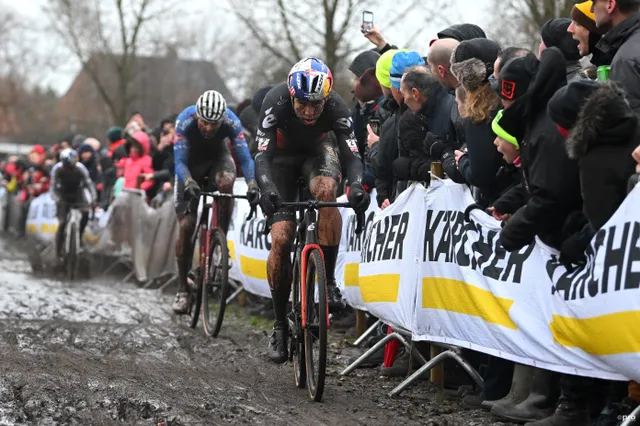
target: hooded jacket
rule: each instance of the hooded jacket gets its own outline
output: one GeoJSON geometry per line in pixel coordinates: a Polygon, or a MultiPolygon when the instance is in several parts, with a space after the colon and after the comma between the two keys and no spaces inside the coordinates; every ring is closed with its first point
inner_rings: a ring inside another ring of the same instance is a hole
{"type": "Polygon", "coordinates": [[[443,39],[448,38],[457,40],[461,42],[465,40],[470,40],[476,38],[486,38],[485,32],[478,26],[474,24],[465,23],[463,24],[459,24],[453,25],[443,30],[437,34],[438,39],[443,39]]]}
{"type": "MultiPolygon", "coordinates": [[[[547,104],[555,92],[566,83],[566,64],[562,53],[556,48],[544,49],[540,62],[540,67],[525,96],[518,100],[504,112],[513,114],[521,120],[524,131],[520,144],[521,169],[524,180],[522,184],[528,196],[525,205],[518,209],[506,223],[500,234],[500,239],[504,248],[508,251],[517,250],[533,242],[536,236],[552,247],[559,248],[566,237],[563,232],[565,222],[570,214],[580,210],[582,206],[578,168],[577,162],[569,158],[564,146],[564,140],[547,111],[547,104]]],[[[511,198],[514,191],[524,192],[517,188],[504,195],[511,198]]],[[[505,201],[501,198],[494,206],[499,205],[505,201]]]]}
{"type": "MultiPolygon", "coordinates": [[[[131,152],[129,157],[124,160],[124,188],[128,188],[133,189],[137,188],[137,179],[139,175],[154,172],[152,165],[152,159],[149,154],[150,147],[148,135],[141,131],[133,133],[132,137],[133,141],[132,146],[141,150],[142,154],[138,155],[131,152]]],[[[152,179],[141,183],[140,188],[145,191],[151,188],[154,183],[152,179]]]]}
{"type": "Polygon", "coordinates": [[[598,49],[605,55],[613,57],[609,79],[619,83],[626,92],[628,97],[629,103],[636,115],[640,115],[640,11],[633,14],[612,29],[604,35],[597,45],[598,49]]]}
{"type": "Polygon", "coordinates": [[[78,153],[80,160],[88,171],[92,181],[96,184],[101,183],[101,178],[97,162],[96,154],[94,150],[90,145],[84,144],[78,149],[78,153]],[[82,154],[86,152],[91,152],[91,157],[87,161],[82,160],[82,154]]]}
{"type": "Polygon", "coordinates": [[[626,197],[628,180],[635,172],[636,164],[631,154],[640,142],[640,128],[637,117],[631,108],[621,87],[613,82],[606,82],[592,94],[582,108],[577,121],[566,142],[566,148],[570,157],[578,162],[584,214],[594,230],[599,230],[612,216],[626,197]]]}

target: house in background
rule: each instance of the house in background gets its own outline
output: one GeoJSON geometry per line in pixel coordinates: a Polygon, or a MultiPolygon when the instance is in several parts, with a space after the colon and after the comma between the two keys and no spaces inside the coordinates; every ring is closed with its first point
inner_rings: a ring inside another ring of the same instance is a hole
{"type": "MultiPolygon", "coordinates": [[[[151,128],[159,126],[161,120],[171,114],[177,114],[189,105],[194,104],[200,95],[207,90],[218,90],[231,105],[236,101],[211,62],[180,59],[174,50],[170,50],[165,57],[136,57],[132,63],[132,78],[128,88],[132,99],[125,109],[127,117],[136,110],[141,113],[147,125],[151,128]]],[[[68,91],[58,102],[55,113],[54,126],[56,133],[80,133],[104,139],[104,134],[109,127],[115,125],[123,126],[127,123],[114,123],[108,108],[98,88],[85,69],[78,74],[68,91]]],[[[104,89],[116,103],[121,103],[118,95],[119,75],[114,55],[96,54],[87,62],[87,69],[97,70],[98,78],[104,89]]]]}

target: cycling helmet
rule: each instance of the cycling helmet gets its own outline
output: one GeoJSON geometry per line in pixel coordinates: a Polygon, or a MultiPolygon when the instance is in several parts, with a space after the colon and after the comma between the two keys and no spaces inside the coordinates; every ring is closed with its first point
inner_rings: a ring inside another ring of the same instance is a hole
{"type": "Polygon", "coordinates": [[[65,165],[72,165],[76,163],[78,157],[76,151],[70,148],[69,148],[62,150],[60,154],[60,161],[65,165]]]}
{"type": "Polygon", "coordinates": [[[196,104],[196,112],[199,118],[210,123],[216,123],[220,121],[224,118],[227,106],[224,97],[218,92],[214,90],[209,90],[200,96],[196,104]]]}
{"type": "Polygon", "coordinates": [[[306,101],[319,101],[328,98],[333,86],[333,79],[332,74],[327,65],[317,58],[310,57],[302,60],[292,67],[288,77],[288,87],[291,96],[306,101]]]}

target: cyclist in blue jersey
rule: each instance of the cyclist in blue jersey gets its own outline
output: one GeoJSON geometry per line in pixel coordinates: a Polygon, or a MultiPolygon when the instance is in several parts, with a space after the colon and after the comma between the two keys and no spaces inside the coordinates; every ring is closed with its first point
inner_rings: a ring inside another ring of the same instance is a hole
{"type": "MultiPolygon", "coordinates": [[[[186,314],[188,309],[187,277],[193,254],[190,240],[195,230],[197,202],[205,179],[214,184],[221,193],[233,193],[236,171],[235,163],[226,141],[228,137],[232,142],[235,153],[248,187],[247,194],[252,205],[259,203],[259,190],[255,181],[254,164],[249,152],[240,121],[232,111],[227,108],[225,98],[216,91],[210,90],[201,95],[196,104],[185,109],[178,117],[176,123],[176,134],[174,147],[175,169],[174,202],[179,225],[179,232],[176,248],[178,268],[179,288],[173,304],[173,311],[177,314],[186,314]]],[[[224,232],[227,232],[233,211],[233,200],[219,199],[220,210],[219,223],[224,232]]]]}

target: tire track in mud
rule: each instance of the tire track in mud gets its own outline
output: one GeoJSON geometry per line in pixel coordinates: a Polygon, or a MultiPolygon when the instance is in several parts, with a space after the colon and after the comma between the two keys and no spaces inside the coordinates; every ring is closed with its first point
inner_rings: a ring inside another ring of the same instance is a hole
{"type": "Polygon", "coordinates": [[[158,425],[245,424],[285,425],[372,425],[381,424],[488,426],[503,425],[481,410],[463,410],[458,402],[443,400],[426,382],[417,385],[396,400],[385,396],[400,380],[379,378],[376,370],[359,370],[350,377],[337,376],[349,357],[359,353],[334,335],[324,400],[321,404],[309,402],[306,390],[295,389],[291,365],[272,365],[266,357],[267,331],[264,325],[253,327],[247,316],[236,309],[229,309],[219,339],[205,339],[200,328],[191,331],[170,313],[171,298],[154,291],[141,290],[132,285],[118,285],[107,280],[69,284],[32,276],[19,256],[13,254],[11,260],[0,260],[0,425],[158,425]]]}

